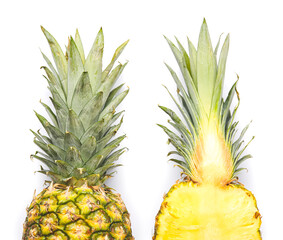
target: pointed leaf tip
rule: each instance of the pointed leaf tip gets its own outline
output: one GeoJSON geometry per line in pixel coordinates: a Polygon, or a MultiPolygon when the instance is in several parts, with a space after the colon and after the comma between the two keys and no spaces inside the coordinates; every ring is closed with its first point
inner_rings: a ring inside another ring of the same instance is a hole
{"type": "Polygon", "coordinates": [[[164,35],[163,35],[165,39],[170,46],[170,48],[172,44],[174,46],[173,42],[168,38],[164,35]]]}
{"type": "Polygon", "coordinates": [[[201,26],[201,32],[204,31],[204,32],[208,32],[208,28],[207,23],[205,19],[205,17],[201,26]]]}
{"type": "Polygon", "coordinates": [[[69,41],[75,44],[75,41],[72,36],[69,36],[69,41]]]}

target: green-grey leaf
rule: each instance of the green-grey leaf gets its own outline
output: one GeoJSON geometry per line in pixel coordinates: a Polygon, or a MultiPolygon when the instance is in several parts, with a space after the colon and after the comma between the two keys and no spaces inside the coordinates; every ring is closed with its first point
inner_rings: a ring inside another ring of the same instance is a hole
{"type": "Polygon", "coordinates": [[[91,86],[90,84],[89,75],[87,72],[83,72],[75,88],[71,105],[72,109],[78,114],[80,113],[83,108],[86,104],[91,99],[93,95],[91,86]]]}
{"type": "Polygon", "coordinates": [[[199,95],[204,107],[205,113],[209,116],[211,109],[212,100],[215,83],[217,68],[216,60],[214,55],[212,46],[207,26],[206,22],[204,19],[200,32],[198,44],[197,57],[197,81],[198,87],[197,87],[199,95]]]}
{"type": "Polygon", "coordinates": [[[31,158],[35,158],[45,164],[50,170],[55,171],[56,171],[57,167],[55,163],[47,159],[40,157],[37,155],[31,155],[31,158]]]}
{"type": "Polygon", "coordinates": [[[76,45],[80,54],[82,61],[83,65],[85,62],[85,58],[84,51],[80,36],[78,29],[76,29],[75,40],[76,45]]]}
{"type": "Polygon", "coordinates": [[[53,158],[53,159],[56,158],[56,154],[55,157],[50,150],[48,148],[48,144],[45,143],[41,141],[39,141],[35,139],[34,138],[34,143],[41,149],[49,156],[53,158]]]}
{"type": "Polygon", "coordinates": [[[81,155],[82,158],[85,163],[93,154],[96,148],[96,138],[93,136],[91,136],[87,138],[83,143],[80,149],[81,155]]]}
{"type": "Polygon", "coordinates": [[[109,121],[106,122],[105,120],[105,123],[102,130],[101,129],[100,136],[104,136],[108,131],[111,127],[114,122],[116,122],[117,119],[121,116],[124,111],[120,111],[122,112],[119,112],[115,114],[114,113],[114,112],[106,114],[107,117],[107,115],[112,116],[110,117],[112,118],[108,117],[109,121]]]}
{"type": "Polygon", "coordinates": [[[39,114],[35,112],[37,117],[46,131],[52,141],[57,145],[62,146],[64,141],[64,135],[60,130],[49,123],[44,117],[39,114]]]}
{"type": "Polygon", "coordinates": [[[81,142],[87,141],[85,140],[88,138],[94,136],[96,138],[97,138],[101,130],[102,130],[105,123],[103,122],[106,120],[102,119],[96,122],[90,127],[89,127],[83,135],[80,140],[81,140],[81,142]]]}
{"type": "Polygon", "coordinates": [[[49,106],[44,103],[40,101],[40,102],[44,107],[47,113],[52,121],[52,122],[58,129],[58,122],[57,118],[55,114],[51,109],[49,106]]]}
{"type": "Polygon", "coordinates": [[[99,117],[99,119],[102,119],[104,115],[105,115],[111,112],[114,112],[116,108],[123,100],[125,98],[129,91],[129,89],[126,90],[121,93],[110,102],[112,103],[110,103],[104,108],[99,117]]]}
{"type": "Polygon", "coordinates": [[[213,102],[212,104],[215,112],[219,112],[220,101],[222,96],[223,85],[225,74],[226,64],[229,48],[229,35],[227,35],[220,54],[219,61],[217,69],[217,75],[216,77],[214,90],[213,97],[213,102]]]}
{"type": "Polygon", "coordinates": [[[81,167],[83,163],[82,159],[81,158],[80,153],[76,147],[69,147],[69,148],[66,153],[65,162],[66,162],[72,166],[73,168],[77,167],[81,167]]]}
{"type": "Polygon", "coordinates": [[[49,81],[49,85],[55,86],[54,87],[58,92],[61,98],[64,99],[65,99],[65,93],[61,83],[58,79],[47,67],[43,66],[44,67],[41,67],[45,72],[47,76],[47,78],[49,81]]]}
{"type": "Polygon", "coordinates": [[[81,143],[79,139],[73,134],[70,132],[66,132],[64,136],[64,149],[67,150],[71,147],[76,147],[74,148],[80,149],[81,145],[81,143]]]}
{"type": "Polygon", "coordinates": [[[93,45],[88,55],[84,65],[86,71],[89,73],[90,83],[92,87],[93,93],[96,93],[99,86],[100,86],[102,78],[102,60],[104,44],[104,38],[102,28],[101,28],[97,35],[93,45]]]}
{"type": "Polygon", "coordinates": [[[99,163],[104,157],[104,156],[96,154],[97,155],[95,155],[88,160],[85,165],[85,167],[89,173],[93,173],[94,171],[97,167],[99,163]]]}
{"type": "Polygon", "coordinates": [[[66,131],[66,123],[67,119],[66,119],[68,115],[68,108],[67,110],[66,106],[62,105],[55,100],[54,98],[50,98],[51,101],[56,111],[56,115],[58,123],[58,127],[62,132],[66,131]]]}
{"type": "Polygon", "coordinates": [[[42,170],[36,172],[38,172],[44,174],[52,179],[53,182],[60,183],[63,179],[65,177],[53,171],[47,170],[42,169],[42,170]]]}
{"type": "Polygon", "coordinates": [[[111,128],[104,137],[100,139],[97,143],[97,151],[99,151],[103,148],[105,147],[105,146],[115,134],[116,134],[120,127],[123,121],[123,118],[122,118],[119,124],[115,126],[111,127],[111,128]]]}
{"type": "Polygon", "coordinates": [[[112,162],[112,164],[107,164],[95,169],[94,173],[96,173],[102,175],[106,173],[106,171],[114,167],[114,166],[117,167],[122,165],[120,164],[115,164],[115,166],[112,162]]]}
{"type": "Polygon", "coordinates": [[[170,72],[173,78],[176,83],[177,86],[180,91],[185,102],[187,107],[189,110],[190,115],[191,115],[194,126],[198,126],[199,119],[199,115],[198,110],[195,106],[195,105],[192,100],[188,95],[185,90],[182,84],[177,76],[177,75],[169,65],[165,64],[168,69],[170,72]]]}
{"type": "Polygon", "coordinates": [[[242,163],[246,160],[250,158],[251,158],[253,157],[249,154],[244,156],[238,160],[237,161],[234,166],[234,169],[237,169],[241,163],[242,163]]]}
{"type": "Polygon", "coordinates": [[[94,96],[92,98],[84,107],[81,112],[80,111],[79,117],[85,129],[87,129],[93,124],[96,119],[102,108],[102,103],[103,95],[104,95],[101,91],[94,96]]]}
{"type": "Polygon", "coordinates": [[[57,146],[52,144],[48,144],[48,149],[49,147],[50,151],[55,152],[56,152],[56,153],[59,158],[60,159],[64,159],[64,158],[66,154],[66,152],[62,149],[57,146]]]}
{"type": "Polygon", "coordinates": [[[250,124],[250,122],[242,131],[238,139],[232,144],[232,148],[234,148],[234,146],[236,146],[240,143],[244,136],[244,135],[248,129],[250,124]]]}
{"type": "MultiPolygon", "coordinates": [[[[30,130],[33,134],[35,136],[35,140],[36,139],[44,143],[46,143],[46,142],[39,132],[37,133],[30,129],[30,130]]],[[[49,143],[52,141],[48,142],[49,143]]]]}
{"type": "Polygon", "coordinates": [[[158,124],[157,125],[162,128],[169,137],[169,142],[173,144],[177,150],[186,160],[190,158],[190,150],[188,146],[183,140],[170,130],[166,127],[162,125],[158,124]]]}
{"type": "Polygon", "coordinates": [[[222,116],[222,124],[224,127],[226,123],[230,112],[230,107],[233,99],[236,92],[236,89],[237,81],[236,81],[231,88],[225,101],[223,105],[222,116]]]}
{"type": "Polygon", "coordinates": [[[121,136],[112,141],[108,144],[103,149],[98,152],[97,152],[95,156],[102,156],[102,158],[98,161],[96,162],[95,169],[102,166],[104,162],[103,161],[111,152],[119,146],[121,142],[126,136],[124,135],[122,136],[121,136]]]}
{"type": "Polygon", "coordinates": [[[85,130],[82,123],[80,119],[75,112],[71,109],[69,109],[69,113],[68,115],[66,127],[66,131],[72,132],[73,134],[79,138],[80,138],[85,131],[85,130]]]}
{"type": "Polygon", "coordinates": [[[108,96],[106,101],[105,103],[105,107],[109,104],[119,91],[122,87],[124,84],[120,84],[120,85],[112,90],[108,96]]]}
{"type": "Polygon", "coordinates": [[[196,134],[196,130],[194,126],[192,121],[188,115],[185,111],[176,100],[170,92],[166,86],[164,86],[167,91],[174,102],[178,108],[186,122],[188,126],[188,127],[193,135],[194,136],[198,135],[196,134]]]}
{"type": "Polygon", "coordinates": [[[42,27],[41,28],[49,44],[53,57],[54,61],[56,66],[61,80],[65,88],[66,90],[67,88],[66,82],[67,78],[67,62],[65,57],[61,48],[55,39],[47,30],[42,27]]]}
{"type": "Polygon", "coordinates": [[[58,83],[59,81],[60,83],[60,84],[62,87],[63,90],[64,88],[64,86],[62,86],[62,83],[59,75],[58,74],[58,73],[49,59],[42,51],[41,53],[42,55],[47,64],[55,77],[58,83]]]}
{"type": "Polygon", "coordinates": [[[252,140],[253,142],[254,137],[254,135],[251,139],[243,148],[237,155],[235,158],[234,162],[237,162],[240,158],[240,157],[245,150],[251,142],[252,140]]]}
{"type": "Polygon", "coordinates": [[[82,137],[81,138],[81,142],[83,142],[89,137],[93,136],[97,139],[98,139],[101,131],[110,124],[114,114],[114,112],[111,112],[104,115],[102,119],[96,122],[88,129],[86,131],[82,137]]]}
{"type": "Polygon", "coordinates": [[[191,74],[194,84],[197,90],[198,85],[197,84],[197,53],[196,49],[189,39],[190,38],[187,38],[189,50],[190,60],[190,64],[191,74]]]}
{"type": "Polygon", "coordinates": [[[60,171],[60,175],[61,173],[64,177],[68,177],[69,173],[72,171],[73,167],[68,163],[62,160],[56,160],[55,162],[57,166],[58,170],[59,173],[60,171]]]}
{"type": "Polygon", "coordinates": [[[100,175],[98,174],[92,174],[90,175],[89,175],[86,177],[87,181],[89,184],[89,185],[94,186],[96,186],[98,181],[99,181],[100,177],[100,175]]]}
{"type": "Polygon", "coordinates": [[[214,50],[215,59],[216,57],[217,59],[217,55],[220,44],[222,33],[219,37],[217,44],[214,50]]]}
{"type": "Polygon", "coordinates": [[[103,160],[105,161],[103,163],[105,164],[107,164],[105,163],[110,164],[118,160],[121,155],[127,150],[127,148],[124,148],[120,149],[111,154],[110,156],[103,160]]]}
{"type": "Polygon", "coordinates": [[[98,90],[99,91],[103,92],[103,105],[107,99],[112,87],[121,74],[123,70],[127,64],[126,62],[124,65],[120,64],[115,68],[113,70],[106,78],[104,82],[102,82],[102,83],[98,90]]]}
{"type": "Polygon", "coordinates": [[[186,51],[183,46],[177,38],[175,37],[176,40],[178,44],[180,51],[182,55],[182,59],[183,65],[184,65],[186,69],[188,69],[190,74],[191,74],[190,61],[190,59],[186,51]]]}
{"type": "Polygon", "coordinates": [[[130,41],[128,40],[126,41],[117,48],[114,54],[110,63],[109,64],[105,69],[102,74],[102,81],[104,81],[110,72],[115,62],[118,58],[128,43],[130,41]]]}
{"type": "Polygon", "coordinates": [[[192,143],[193,139],[193,137],[191,133],[186,127],[181,120],[177,115],[175,112],[170,109],[163,106],[158,106],[166,113],[170,116],[170,117],[175,123],[178,131],[183,134],[186,138],[188,142],[192,143]]]}
{"type": "Polygon", "coordinates": [[[71,102],[72,100],[75,87],[80,78],[80,77],[84,70],[84,68],[80,54],[73,38],[71,36],[70,41],[69,51],[68,60],[68,106],[71,106],[71,102]]]}

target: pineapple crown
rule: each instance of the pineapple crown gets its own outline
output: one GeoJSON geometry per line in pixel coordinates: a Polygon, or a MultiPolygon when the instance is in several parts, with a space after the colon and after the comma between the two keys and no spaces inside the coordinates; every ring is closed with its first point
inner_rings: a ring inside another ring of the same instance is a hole
{"type": "Polygon", "coordinates": [[[53,65],[46,55],[42,54],[48,66],[43,66],[51,95],[50,99],[53,107],[41,102],[50,118],[51,122],[37,112],[36,115],[45,130],[47,135],[32,131],[35,137],[33,142],[42,150],[31,156],[41,161],[48,169],[41,167],[40,172],[49,176],[55,183],[67,185],[74,185],[78,186],[86,183],[90,185],[100,185],[114,173],[109,170],[121,165],[115,163],[126,148],[116,150],[120,143],[125,138],[125,134],[112,140],[122,123],[121,115],[123,111],[116,113],[115,110],[128,93],[128,89],[121,92],[123,84],[113,89],[114,84],[121,74],[127,63],[123,64],[119,63],[112,71],[112,69],[117,59],[129,41],[125,42],[116,49],[111,61],[103,71],[102,68],[102,61],[104,45],[104,36],[101,28],[98,33],[91,49],[86,58],[80,36],[77,30],[74,38],[70,36],[65,55],[54,37],[45,29],[41,27],[50,47],[55,65],[53,65]],[[116,125],[113,123],[120,118],[120,122],[116,125]]]}
{"type": "Polygon", "coordinates": [[[220,43],[220,37],[215,49],[212,46],[208,29],[205,19],[204,19],[199,36],[198,46],[197,50],[188,38],[188,44],[189,52],[188,54],[176,37],[178,47],[165,37],[175,57],[181,71],[185,86],[179,79],[177,75],[171,67],[166,64],[177,86],[178,102],[167,88],[166,88],[181,114],[184,121],[172,110],[163,106],[158,106],[169,115],[172,121],[168,121],[178,133],[173,132],[163,125],[158,124],[166,132],[169,137],[169,142],[173,144],[177,151],[171,151],[168,155],[175,154],[184,158],[183,160],[175,159],[170,159],[180,167],[189,178],[197,182],[203,182],[207,179],[222,184],[226,184],[234,180],[238,172],[243,169],[238,166],[245,160],[251,157],[251,155],[242,155],[248,144],[243,146],[243,137],[249,126],[246,126],[242,131],[239,137],[235,139],[238,122],[234,120],[239,104],[239,95],[236,89],[238,79],[231,88],[225,100],[223,97],[223,85],[227,58],[229,46],[229,33],[223,44],[218,61],[217,60],[217,54],[220,43]],[[232,101],[236,93],[238,102],[233,111],[230,110],[232,101]],[[206,165],[209,172],[204,177],[205,167],[206,165]]]}

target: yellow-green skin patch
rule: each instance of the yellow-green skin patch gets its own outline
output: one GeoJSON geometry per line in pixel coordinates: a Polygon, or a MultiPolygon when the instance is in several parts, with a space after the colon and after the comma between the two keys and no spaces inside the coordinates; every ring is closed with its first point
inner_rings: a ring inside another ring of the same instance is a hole
{"type": "Polygon", "coordinates": [[[123,202],[118,194],[114,193],[109,189],[102,189],[104,188],[82,186],[75,188],[61,189],[54,187],[50,187],[44,190],[34,198],[27,210],[27,217],[24,226],[23,240],[115,240],[133,240],[129,216],[129,214],[123,202]]]}
{"type": "Polygon", "coordinates": [[[183,182],[175,184],[166,195],[156,218],[155,232],[153,240],[189,240],[229,240],[261,240],[260,230],[261,220],[260,215],[256,205],[256,201],[252,193],[241,186],[232,184],[222,187],[218,187],[211,185],[199,185],[191,181],[189,182],[183,182]]]}

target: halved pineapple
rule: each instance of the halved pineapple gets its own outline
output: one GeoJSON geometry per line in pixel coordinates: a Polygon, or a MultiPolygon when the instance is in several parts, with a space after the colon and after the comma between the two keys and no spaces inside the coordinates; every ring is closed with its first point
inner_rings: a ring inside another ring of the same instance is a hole
{"type": "Polygon", "coordinates": [[[238,166],[245,160],[251,157],[250,155],[241,156],[247,145],[243,146],[242,138],[246,131],[248,126],[243,129],[239,137],[235,140],[236,127],[238,123],[233,120],[238,106],[231,112],[230,108],[235,92],[238,96],[235,83],[232,87],[226,99],[223,99],[222,94],[226,63],[229,46],[229,34],[225,40],[217,62],[217,52],[219,45],[213,50],[205,19],[201,28],[197,50],[188,39],[189,55],[177,39],[178,49],[173,43],[167,39],[178,63],[186,86],[184,87],[174,71],[167,65],[170,72],[177,85],[178,102],[169,91],[181,114],[183,120],[174,112],[166,107],[160,106],[172,119],[169,123],[176,129],[177,134],[164,126],[160,125],[169,136],[169,142],[173,144],[177,150],[169,153],[178,155],[182,159],[170,159],[182,169],[186,177],[183,182],[176,183],[166,195],[156,218],[155,233],[153,239],[160,240],[179,240],[183,239],[208,240],[254,240],[261,239],[260,232],[261,218],[256,203],[255,197],[238,182],[236,175],[242,169],[238,166]]]}

